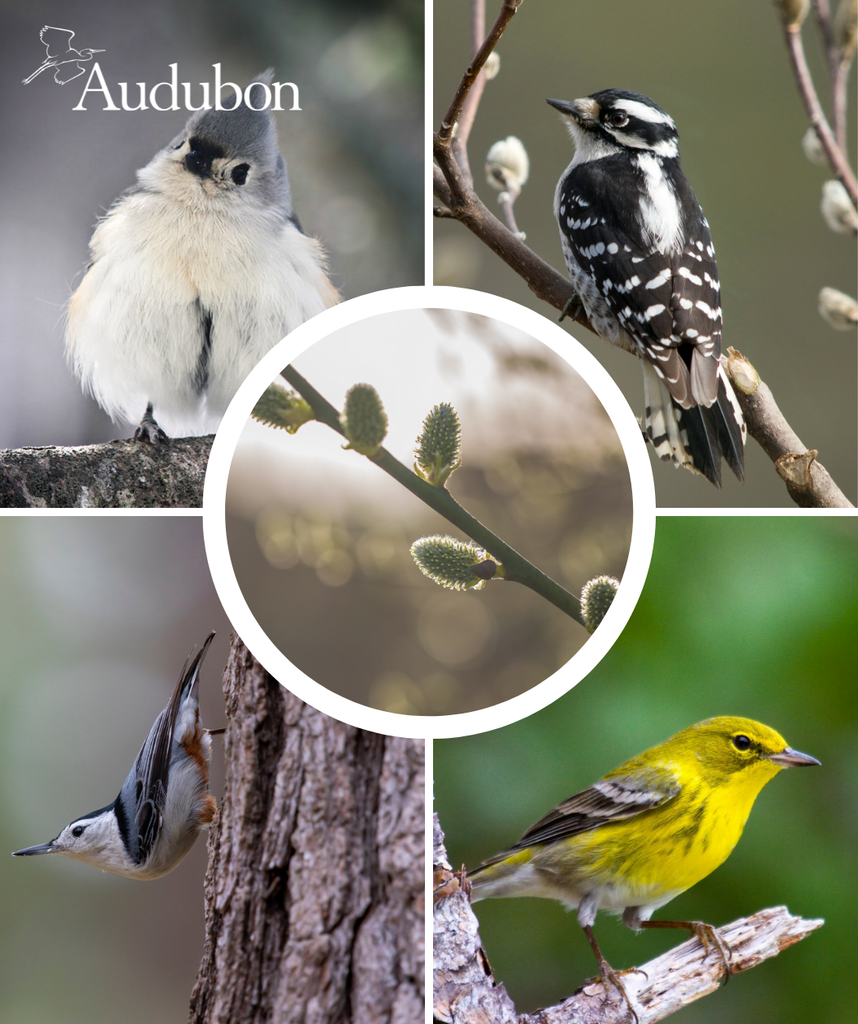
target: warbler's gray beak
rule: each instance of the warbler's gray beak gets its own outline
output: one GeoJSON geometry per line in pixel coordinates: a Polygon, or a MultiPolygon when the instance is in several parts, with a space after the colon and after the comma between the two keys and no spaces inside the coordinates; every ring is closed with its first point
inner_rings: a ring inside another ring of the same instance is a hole
{"type": "Polygon", "coordinates": [[[13,852],[12,856],[29,856],[56,852],[54,845],[55,840],[41,844],[13,852]]]}
{"type": "Polygon", "coordinates": [[[792,748],[786,747],[782,752],[768,755],[768,759],[777,765],[785,767],[821,765],[821,762],[809,755],[793,750],[792,748]]]}
{"type": "Polygon", "coordinates": [[[545,101],[567,117],[571,117],[579,123],[584,120],[598,120],[599,108],[597,102],[589,98],[585,98],[572,101],[563,101],[551,99],[545,101]]]}

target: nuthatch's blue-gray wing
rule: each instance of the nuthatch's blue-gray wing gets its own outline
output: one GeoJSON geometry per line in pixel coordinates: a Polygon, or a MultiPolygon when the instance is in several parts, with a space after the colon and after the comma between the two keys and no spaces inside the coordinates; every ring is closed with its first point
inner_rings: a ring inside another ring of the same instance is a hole
{"type": "Polygon", "coordinates": [[[120,827],[128,837],[127,845],[129,854],[140,864],[145,863],[157,842],[161,829],[167,793],[175,729],[182,706],[188,697],[197,691],[201,664],[215,633],[211,633],[198,653],[186,662],[170,700],[154,724],[141,750],[116,802],[116,812],[120,827]],[[127,812],[133,812],[133,819],[127,820],[127,812]]]}

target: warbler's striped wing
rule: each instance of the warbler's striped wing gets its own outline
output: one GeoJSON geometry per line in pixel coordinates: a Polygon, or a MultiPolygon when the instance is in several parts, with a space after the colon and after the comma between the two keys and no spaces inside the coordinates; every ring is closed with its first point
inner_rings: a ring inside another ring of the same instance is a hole
{"type": "MultiPolygon", "coordinates": [[[[511,850],[550,843],[598,828],[609,823],[631,818],[645,811],[661,806],[677,796],[681,788],[676,777],[671,771],[636,770],[633,774],[615,775],[601,780],[589,788],[567,799],[525,832],[511,850]]],[[[485,863],[493,863],[508,856],[508,852],[485,863]]]]}

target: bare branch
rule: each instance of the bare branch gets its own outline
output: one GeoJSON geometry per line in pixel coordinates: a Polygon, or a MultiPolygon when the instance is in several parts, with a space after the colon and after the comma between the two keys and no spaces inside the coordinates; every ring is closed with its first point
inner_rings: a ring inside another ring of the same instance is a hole
{"type": "Polygon", "coordinates": [[[175,438],[158,447],[131,440],[119,440],[89,446],[24,448],[0,452],[0,508],[197,508],[202,506],[203,484],[213,436],[198,438],[175,438]]]}
{"type": "MultiPolygon", "coordinates": [[[[436,1018],[450,1024],[628,1024],[628,1009],[615,992],[607,1000],[600,980],[586,985],[560,1004],[529,1015],[519,1014],[502,984],[495,981],[480,942],[476,919],[469,905],[467,880],[453,873],[446,856],[441,829],[436,814],[434,822],[434,1006],[436,1018]]],[[[643,965],[640,972],[625,974],[622,981],[641,1024],[655,1024],[697,999],[715,991],[723,980],[724,968],[718,958],[709,956],[697,939],[690,939],[667,953],[643,965]]],[[[717,929],[731,951],[731,973],[744,972],[775,956],[823,925],[823,920],[807,920],[791,915],[785,907],[767,909],[717,929]]]]}
{"type": "Polygon", "coordinates": [[[811,122],[824,149],[834,174],[843,184],[847,190],[854,205],[858,206],[858,184],[844,152],[836,140],[823,111],[806,61],[801,34],[800,26],[787,24],[784,18],[784,29],[787,46],[801,97],[811,122]]]}
{"type": "Polygon", "coordinates": [[[853,507],[822,465],[816,459],[818,452],[806,448],[787,422],[778,407],[768,386],[760,380],[756,370],[740,352],[730,346],[722,359],[740,404],[750,433],[772,460],[778,473],[785,482],[790,496],[799,507],[845,508],[853,507]]]}

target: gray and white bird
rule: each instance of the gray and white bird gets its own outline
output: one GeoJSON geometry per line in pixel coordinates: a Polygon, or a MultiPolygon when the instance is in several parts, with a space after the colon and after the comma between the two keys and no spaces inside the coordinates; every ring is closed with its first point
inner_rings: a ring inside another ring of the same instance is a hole
{"type": "Polygon", "coordinates": [[[198,697],[201,664],[215,634],[211,633],[196,656],[186,662],[169,703],[156,720],[116,800],[105,807],[73,820],[51,841],[14,852],[13,857],[57,853],[89,863],[98,868],[134,879],[151,880],[171,872],[190,850],[200,831],[211,823],[218,807],[208,788],[208,766],[211,755],[211,733],[201,726],[198,697]]]}
{"type": "MultiPolygon", "coordinates": [[[[97,226],[90,243],[91,263],[69,303],[66,334],[66,357],[83,386],[115,421],[137,424],[136,438],[158,444],[168,434],[176,436],[204,434],[216,429],[231,399],[251,369],[279,340],[309,318],[340,301],[328,277],[321,243],[304,234],[293,209],[285,161],[278,150],[272,111],[254,110],[242,104],[223,110],[201,110],[192,115],[182,132],[137,173],[138,183],[117,200],[97,226]]],[[[253,81],[269,85],[273,74],[270,70],[253,81]]]]}
{"type": "Polygon", "coordinates": [[[720,363],[722,318],[718,272],[709,226],[693,191],[680,167],[677,130],[672,118],[649,98],[627,90],[609,89],[570,102],[548,99],[548,103],[561,112],[576,146],[575,155],[557,185],[554,203],[567,270],[593,327],[602,338],[638,356],[643,366],[646,411],[642,426],[659,457],[704,475],[720,487],[722,455],[738,478],[743,479],[745,428],[744,417],[720,363]]]}

